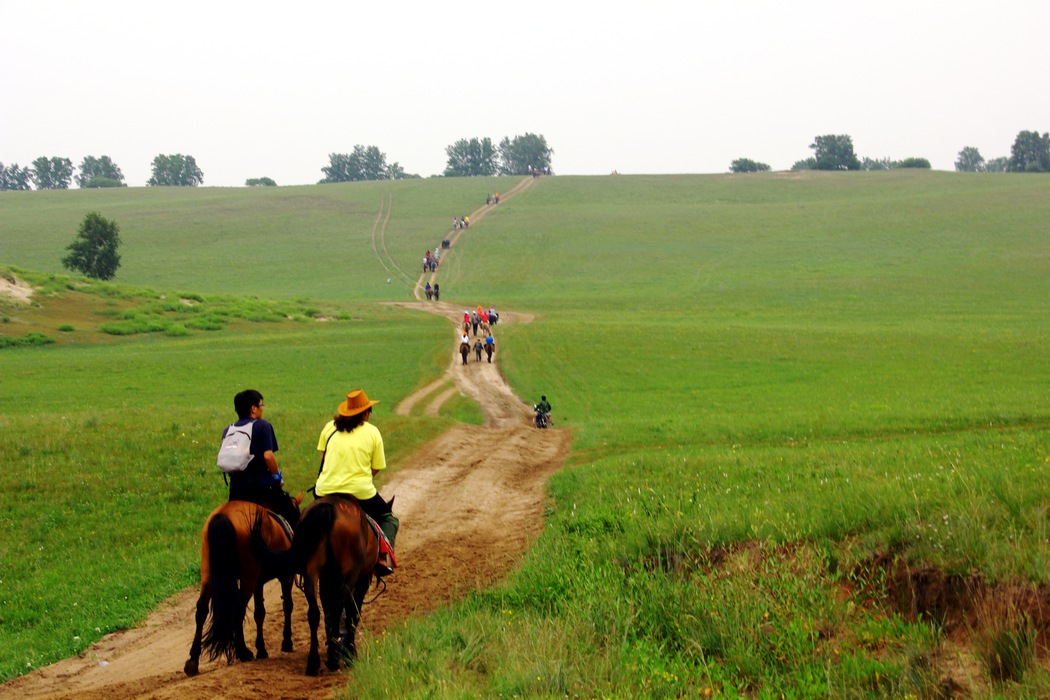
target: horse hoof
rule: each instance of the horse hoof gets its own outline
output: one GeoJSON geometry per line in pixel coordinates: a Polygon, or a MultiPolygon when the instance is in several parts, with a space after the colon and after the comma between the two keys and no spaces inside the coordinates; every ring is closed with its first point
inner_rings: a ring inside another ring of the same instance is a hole
{"type": "Polygon", "coordinates": [[[254,656],[251,651],[245,650],[245,651],[237,653],[237,659],[242,662],[248,662],[254,660],[254,656]]]}
{"type": "Polygon", "coordinates": [[[263,659],[267,659],[268,657],[268,652],[264,649],[260,650],[258,650],[256,654],[256,658],[261,660],[263,659]]]}
{"type": "Polygon", "coordinates": [[[291,641],[286,641],[282,643],[281,652],[293,652],[293,645],[291,641]]]}
{"type": "Polygon", "coordinates": [[[331,671],[338,671],[340,667],[340,662],[337,660],[327,660],[325,666],[331,671]]]}
{"type": "Polygon", "coordinates": [[[184,666],[184,671],[187,676],[194,676],[198,674],[199,670],[198,661],[193,659],[188,660],[184,666]]]}

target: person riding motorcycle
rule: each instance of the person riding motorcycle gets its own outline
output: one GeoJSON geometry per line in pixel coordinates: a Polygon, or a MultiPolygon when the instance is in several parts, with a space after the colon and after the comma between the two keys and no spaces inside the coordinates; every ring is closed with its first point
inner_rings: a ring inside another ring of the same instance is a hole
{"type": "Polygon", "coordinates": [[[536,423],[537,427],[546,427],[549,425],[552,408],[545,395],[541,395],[541,401],[535,406],[536,416],[536,423]]]}

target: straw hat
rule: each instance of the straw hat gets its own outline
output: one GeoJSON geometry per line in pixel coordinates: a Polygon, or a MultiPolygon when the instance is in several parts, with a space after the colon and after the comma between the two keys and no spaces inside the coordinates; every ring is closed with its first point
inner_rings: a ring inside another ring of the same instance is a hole
{"type": "Polygon", "coordinates": [[[353,416],[361,413],[379,403],[379,401],[370,401],[363,390],[358,389],[349,392],[347,395],[347,400],[340,404],[337,411],[340,416],[353,416]]]}

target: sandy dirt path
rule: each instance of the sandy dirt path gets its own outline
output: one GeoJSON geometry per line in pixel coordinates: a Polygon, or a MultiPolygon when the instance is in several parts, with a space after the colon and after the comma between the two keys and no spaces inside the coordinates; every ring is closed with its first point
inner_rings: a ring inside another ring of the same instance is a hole
{"type": "MultiPolygon", "coordinates": [[[[393,623],[422,614],[507,575],[541,529],[546,478],[561,466],[570,448],[569,431],[533,429],[529,407],[515,396],[498,370],[497,358],[463,365],[457,351],[462,309],[445,303],[410,302],[399,305],[440,314],[450,319],[450,364],[444,377],[402,401],[394,410],[406,414],[422,402],[428,412],[437,410],[451,389],[468,395],[480,404],[485,416],[485,426],[459,425],[430,443],[379,484],[384,497],[396,496],[395,507],[402,524],[397,543],[400,568],[390,580],[386,593],[365,609],[359,639],[363,646],[393,623]]],[[[328,698],[346,679],[323,668],[318,678],[304,676],[308,638],[305,598],[294,589],[294,652],[280,653],[280,591],[272,581],[266,592],[267,615],[265,634],[271,658],[247,663],[203,662],[199,676],[188,678],[182,671],[192,637],[196,589],[187,589],[161,605],[141,627],[108,635],[77,657],[68,659],[0,685],[0,697],[101,699],[132,698],[328,698]]],[[[504,312],[500,323],[528,322],[527,316],[504,312]]],[[[249,609],[247,632],[252,635],[249,609]]]]}

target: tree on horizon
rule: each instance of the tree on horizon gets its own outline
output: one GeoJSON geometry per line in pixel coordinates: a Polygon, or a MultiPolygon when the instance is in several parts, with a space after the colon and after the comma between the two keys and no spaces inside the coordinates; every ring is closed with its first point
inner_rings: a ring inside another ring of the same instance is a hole
{"type": "Polygon", "coordinates": [[[498,175],[531,175],[530,169],[546,172],[550,172],[552,151],[543,136],[529,133],[520,136],[516,136],[512,139],[504,137],[498,146],[499,155],[498,175]]]}
{"type": "Polygon", "coordinates": [[[90,156],[84,157],[80,165],[76,180],[78,188],[118,187],[126,186],[124,182],[124,176],[120,168],[113,162],[109,156],[104,155],[100,157],[90,156]]]}
{"type": "Polygon", "coordinates": [[[42,156],[33,161],[29,174],[37,190],[67,190],[73,178],[74,168],[72,161],[68,158],[53,157],[49,158],[42,156]]]}
{"type": "Polygon", "coordinates": [[[491,176],[496,174],[498,168],[497,157],[497,152],[490,138],[486,137],[481,139],[475,137],[470,139],[461,139],[446,147],[447,163],[443,175],[447,177],[460,177],[491,176]]]}
{"type": "Polygon", "coordinates": [[[197,165],[193,156],[185,156],[181,154],[166,155],[158,154],[152,162],[152,176],[147,182],[147,186],[188,186],[193,187],[203,184],[203,173],[197,165]]]}

